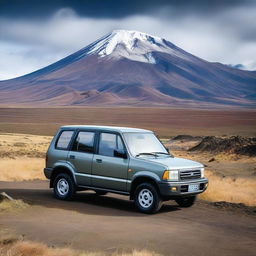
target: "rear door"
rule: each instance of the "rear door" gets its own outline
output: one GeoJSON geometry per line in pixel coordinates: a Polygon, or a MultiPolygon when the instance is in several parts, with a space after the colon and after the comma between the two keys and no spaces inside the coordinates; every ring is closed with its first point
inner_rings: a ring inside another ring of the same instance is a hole
{"type": "Polygon", "coordinates": [[[90,186],[92,184],[91,183],[92,162],[95,149],[95,132],[93,131],[78,131],[78,132],[72,146],[71,150],[69,151],[68,160],[74,167],[76,171],[76,177],[78,185],[90,186]]]}
{"type": "Polygon", "coordinates": [[[93,158],[92,173],[92,185],[96,187],[106,188],[116,190],[123,191],[127,191],[127,175],[129,160],[129,158],[126,159],[114,156],[114,150],[120,149],[125,150],[124,144],[119,134],[113,133],[101,132],[99,135],[98,147],[97,154],[94,154],[93,158]]]}

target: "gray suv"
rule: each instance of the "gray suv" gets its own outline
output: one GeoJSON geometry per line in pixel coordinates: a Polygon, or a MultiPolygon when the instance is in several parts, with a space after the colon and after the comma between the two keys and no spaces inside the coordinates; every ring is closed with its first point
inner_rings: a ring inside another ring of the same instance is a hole
{"type": "Polygon", "coordinates": [[[153,213],[159,210],[163,201],[170,200],[174,200],[182,207],[188,207],[192,206],[196,199],[196,195],[206,190],[208,181],[204,176],[204,166],[197,162],[172,156],[152,131],[141,129],[121,127],[101,126],[65,126],[61,127],[53,139],[49,147],[46,157],[46,167],[44,170],[45,175],[50,181],[50,187],[54,189],[55,196],[59,199],[70,200],[76,191],[87,190],[93,190],[99,195],[104,195],[108,192],[129,195],[131,200],[134,200],[135,205],[138,210],[145,213],[153,213]]]}

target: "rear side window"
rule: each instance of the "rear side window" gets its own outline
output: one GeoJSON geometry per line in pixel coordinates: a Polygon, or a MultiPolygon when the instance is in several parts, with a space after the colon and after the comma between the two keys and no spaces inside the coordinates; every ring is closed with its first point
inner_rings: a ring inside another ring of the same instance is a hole
{"type": "Polygon", "coordinates": [[[100,138],[99,149],[99,153],[100,155],[109,156],[114,156],[114,150],[120,149],[124,150],[124,146],[122,141],[119,135],[108,133],[101,133],[100,138]]]}
{"type": "Polygon", "coordinates": [[[74,143],[72,150],[75,151],[85,152],[90,153],[94,153],[94,141],[95,133],[93,132],[79,132],[77,137],[74,143]]]}
{"type": "Polygon", "coordinates": [[[61,149],[68,149],[69,144],[72,137],[74,133],[74,131],[63,131],[59,137],[56,145],[56,148],[61,149]]]}

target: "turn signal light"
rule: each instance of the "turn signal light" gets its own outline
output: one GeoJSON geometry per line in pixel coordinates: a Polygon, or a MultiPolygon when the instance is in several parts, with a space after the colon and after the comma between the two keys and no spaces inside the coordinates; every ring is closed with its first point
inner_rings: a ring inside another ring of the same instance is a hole
{"type": "Polygon", "coordinates": [[[168,180],[169,178],[169,171],[166,170],[163,175],[162,179],[164,180],[168,180]]]}
{"type": "Polygon", "coordinates": [[[166,170],[163,175],[162,179],[164,180],[177,181],[179,180],[179,174],[178,170],[169,170],[171,171],[166,170]]]}

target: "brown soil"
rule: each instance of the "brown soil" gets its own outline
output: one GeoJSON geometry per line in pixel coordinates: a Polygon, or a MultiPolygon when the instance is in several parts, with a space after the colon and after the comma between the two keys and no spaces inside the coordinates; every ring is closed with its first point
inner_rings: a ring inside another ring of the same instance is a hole
{"type": "Polygon", "coordinates": [[[135,127],[150,129],[157,133],[162,138],[169,138],[181,134],[188,134],[194,136],[201,136],[216,135],[220,136],[225,135],[256,136],[256,111],[231,111],[189,110],[165,108],[127,108],[123,107],[115,108],[100,108],[84,107],[70,108],[0,108],[0,132],[33,134],[42,135],[53,135],[60,125],[74,124],[105,125],[109,125],[135,127]]]}
{"type": "Polygon", "coordinates": [[[252,156],[256,156],[256,142],[255,144],[247,145],[237,149],[235,151],[236,154],[245,155],[252,157],[252,156]]]}
{"type": "Polygon", "coordinates": [[[235,154],[233,153],[244,155],[252,156],[256,156],[256,138],[247,138],[239,136],[234,136],[222,138],[220,137],[210,136],[206,136],[208,137],[203,138],[201,142],[197,145],[189,149],[189,151],[211,152],[216,153],[224,153],[235,154]]]}
{"type": "Polygon", "coordinates": [[[229,211],[234,211],[238,212],[238,211],[246,213],[250,215],[255,215],[256,217],[256,207],[248,206],[242,203],[233,203],[222,201],[218,201],[220,202],[211,202],[210,204],[220,209],[231,210],[229,211]]]}
{"type": "Polygon", "coordinates": [[[203,138],[199,136],[183,135],[179,135],[175,136],[173,139],[172,137],[172,141],[185,141],[198,140],[203,138]]]}
{"type": "Polygon", "coordinates": [[[254,215],[248,215],[241,211],[231,211],[224,208],[219,209],[211,204],[199,201],[191,208],[180,208],[172,201],[166,203],[159,213],[154,215],[146,215],[136,212],[132,204],[127,197],[117,195],[97,196],[93,193],[87,192],[78,193],[73,201],[61,201],[54,198],[51,191],[48,187],[48,182],[38,181],[31,182],[0,182],[0,188],[16,199],[22,199],[31,206],[18,213],[8,213],[0,215],[0,222],[1,228],[7,228],[12,230],[18,235],[22,235],[24,239],[43,242],[49,246],[68,247],[80,250],[93,251],[126,251],[146,249],[167,255],[203,255],[207,252],[207,256],[218,255],[255,255],[255,236],[256,224],[254,215]]]}

